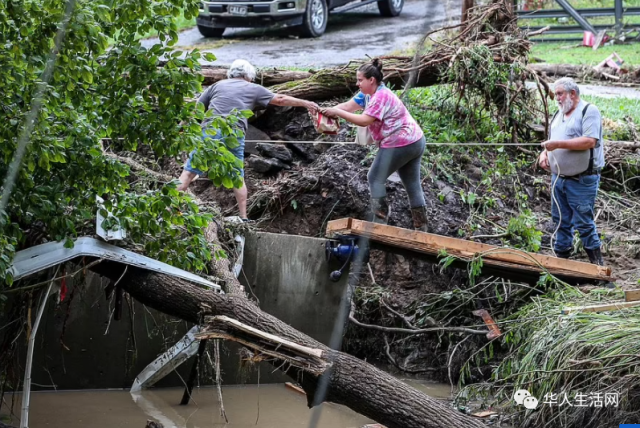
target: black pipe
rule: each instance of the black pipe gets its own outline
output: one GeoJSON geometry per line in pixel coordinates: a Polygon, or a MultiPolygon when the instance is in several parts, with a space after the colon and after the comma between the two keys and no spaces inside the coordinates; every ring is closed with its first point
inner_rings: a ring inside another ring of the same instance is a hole
{"type": "Polygon", "coordinates": [[[203,354],[206,348],[207,339],[200,340],[198,351],[195,357],[187,383],[180,405],[185,405],[189,404],[194,385],[197,377],[199,364],[203,354]]]}
{"type": "Polygon", "coordinates": [[[124,291],[121,285],[117,285],[116,287],[114,318],[116,321],[120,321],[122,317],[123,295],[124,291]]]}
{"type": "Polygon", "coordinates": [[[616,37],[620,36],[622,32],[623,22],[622,23],[623,17],[623,4],[622,0],[615,0],[615,29],[616,37]]]}

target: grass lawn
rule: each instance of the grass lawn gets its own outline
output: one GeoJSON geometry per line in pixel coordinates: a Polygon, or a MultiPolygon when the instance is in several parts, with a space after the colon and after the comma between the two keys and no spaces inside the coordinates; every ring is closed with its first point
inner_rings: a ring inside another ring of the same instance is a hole
{"type": "MultiPolygon", "coordinates": [[[[615,0],[570,0],[569,2],[575,9],[594,8],[614,8],[615,0]]],[[[547,19],[529,19],[521,20],[521,26],[525,22],[532,26],[557,25],[578,25],[572,18],[561,19],[553,18],[547,19]]],[[[615,21],[614,16],[604,16],[602,17],[588,17],[586,18],[592,25],[614,25],[615,21]]],[[[623,19],[624,24],[633,26],[640,23],[640,16],[634,15],[626,15],[623,19]]],[[[557,9],[562,9],[555,1],[549,0],[545,0],[542,10],[557,9]]],[[[623,7],[636,7],[640,6],[640,0],[623,0],[623,7]]]]}
{"type": "Polygon", "coordinates": [[[590,65],[595,65],[615,51],[625,62],[626,66],[636,66],[640,65],[640,43],[638,42],[623,45],[603,46],[595,51],[590,47],[577,46],[577,42],[537,42],[532,49],[531,56],[535,58],[540,59],[547,63],[583,64],[590,65]]]}
{"type": "MultiPolygon", "coordinates": [[[[565,63],[595,65],[614,51],[622,57],[627,65],[640,65],[640,43],[632,43],[628,45],[606,46],[594,51],[586,47],[581,47],[569,49],[562,49],[567,46],[574,46],[580,42],[548,42],[536,44],[533,50],[533,56],[543,59],[546,63],[565,63]]],[[[572,18],[551,19],[521,19],[518,24],[523,27],[528,26],[555,26],[578,25],[572,18]]],[[[590,8],[614,8],[614,0],[571,0],[570,4],[577,9],[590,8]]],[[[590,17],[586,18],[592,25],[607,25],[613,27],[616,19],[612,16],[607,17],[590,17]]],[[[640,16],[625,15],[624,20],[625,27],[637,28],[640,23],[640,16]]],[[[572,33],[570,34],[555,34],[542,36],[547,40],[552,40],[556,38],[571,37],[582,38],[582,33],[572,33]]],[[[561,9],[555,1],[545,0],[543,9],[561,9]]],[[[624,0],[623,7],[640,7],[640,0],[624,0]]],[[[631,37],[638,34],[633,33],[631,37]]]]}
{"type": "Polygon", "coordinates": [[[608,98],[596,96],[583,95],[581,98],[590,103],[596,105],[599,109],[603,117],[612,120],[624,122],[627,121],[626,117],[631,117],[631,118],[635,124],[640,124],[640,99],[636,99],[620,97],[614,98],[608,98]]]}

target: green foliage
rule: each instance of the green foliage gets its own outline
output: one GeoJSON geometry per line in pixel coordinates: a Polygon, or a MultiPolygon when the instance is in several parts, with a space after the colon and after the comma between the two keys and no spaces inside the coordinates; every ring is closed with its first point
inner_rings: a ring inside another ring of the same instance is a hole
{"type": "Polygon", "coordinates": [[[468,268],[469,276],[469,280],[471,285],[475,285],[475,282],[482,272],[483,262],[482,256],[478,255],[473,258],[469,263],[468,268]]]}
{"type": "Polygon", "coordinates": [[[510,241],[516,248],[522,249],[528,252],[536,252],[540,249],[542,233],[537,227],[537,220],[530,210],[525,210],[516,217],[510,218],[507,230],[510,241]]]}
{"type": "Polygon", "coordinates": [[[563,307],[591,305],[623,298],[623,292],[601,289],[585,295],[572,286],[557,284],[557,288],[531,302],[503,321],[504,333],[502,343],[507,356],[494,368],[490,382],[463,390],[458,399],[472,399],[476,392],[488,396],[493,403],[514,414],[513,425],[525,427],[551,425],[550,421],[562,419],[564,426],[615,426],[624,421],[615,418],[630,417],[637,420],[638,412],[635,400],[637,396],[638,342],[629,338],[640,332],[640,311],[636,308],[597,313],[580,312],[569,315],[560,316],[563,307]],[[541,402],[547,394],[566,394],[573,399],[577,393],[595,393],[616,392],[621,394],[620,406],[593,408],[587,413],[579,407],[542,405],[534,412],[527,412],[513,404],[513,393],[519,389],[526,389],[541,402]]]}
{"type": "Polygon", "coordinates": [[[452,255],[449,255],[445,249],[440,249],[439,252],[438,256],[440,259],[438,264],[440,265],[440,273],[444,273],[445,270],[455,262],[458,258],[452,255]]]}
{"type": "MultiPolygon", "coordinates": [[[[12,236],[0,235],[0,283],[4,283],[10,286],[13,282],[13,276],[9,268],[15,252],[16,238],[12,236]]],[[[4,218],[0,218],[0,221],[5,221],[4,218]]]]}
{"type": "MultiPolygon", "coordinates": [[[[484,138],[478,132],[476,140],[494,143],[528,140],[531,136],[527,126],[536,116],[536,111],[543,111],[542,104],[533,91],[525,89],[522,83],[526,78],[525,64],[515,60],[511,63],[495,62],[493,52],[484,44],[460,48],[456,54],[456,59],[446,70],[448,80],[455,83],[449,87],[452,92],[448,102],[453,105],[452,112],[457,120],[470,126],[475,130],[483,124],[482,118],[486,117],[494,123],[495,131],[487,134],[484,138]]],[[[509,54],[522,55],[520,51],[509,54]]],[[[510,50],[519,48],[511,47],[505,49],[510,50]]],[[[505,43],[509,46],[508,38],[505,43]]]]}
{"type": "MultiPolygon", "coordinates": [[[[427,141],[438,143],[448,143],[482,141],[497,143],[507,142],[509,137],[500,131],[499,125],[489,113],[481,109],[476,109],[469,105],[465,99],[460,100],[455,92],[455,88],[451,85],[440,85],[433,87],[411,89],[408,94],[407,105],[410,112],[423,129],[427,141]]],[[[443,146],[437,150],[444,150],[443,146]]]]}
{"type": "MultiPolygon", "coordinates": [[[[105,199],[120,223],[129,229],[132,244],[143,245],[148,253],[181,268],[201,270],[211,256],[202,231],[212,216],[200,214],[190,197],[177,193],[175,183],[140,194],[130,192],[129,167],[105,155],[102,138],[111,138],[110,150],[135,151],[143,147],[159,156],[176,157],[182,153],[201,148],[195,164],[207,167],[214,182],[229,187],[240,184],[237,160],[220,144],[210,144],[204,150],[199,123],[205,116],[202,108],[190,101],[202,88],[198,62],[203,56],[199,51],[173,52],[171,47],[177,40],[176,17],[183,13],[188,20],[198,13],[197,2],[190,0],[153,1],[149,0],[77,0],[49,82],[45,89],[36,121],[0,231],[0,279],[10,284],[10,277],[6,270],[14,251],[41,242],[42,237],[49,240],[65,240],[86,232],[95,217],[97,194],[105,199]],[[137,35],[154,30],[166,45],[157,44],[148,49],[141,46],[137,35]],[[160,68],[160,59],[167,62],[160,68]]],[[[62,0],[4,0],[0,13],[0,67],[3,71],[0,88],[3,98],[0,116],[0,178],[5,179],[8,166],[16,152],[17,140],[36,92],[67,2],[62,0]]],[[[230,123],[217,119],[223,135],[235,136],[230,123]]]]}

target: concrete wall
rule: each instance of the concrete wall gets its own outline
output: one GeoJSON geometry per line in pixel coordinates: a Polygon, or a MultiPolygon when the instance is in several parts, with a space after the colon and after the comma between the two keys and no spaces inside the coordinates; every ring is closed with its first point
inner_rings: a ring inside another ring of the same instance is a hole
{"type": "Polygon", "coordinates": [[[346,285],[347,273],[343,275],[339,283],[329,281],[329,272],[337,267],[332,263],[330,267],[325,260],[324,249],[325,239],[270,233],[254,233],[247,236],[244,268],[240,278],[245,286],[249,286],[258,298],[262,309],[323,343],[328,344],[338,311],[341,297],[346,285]]]}
{"type": "MultiPolygon", "coordinates": [[[[33,369],[34,389],[55,385],[59,389],[83,389],[128,388],[137,374],[163,351],[174,344],[190,328],[188,324],[145,307],[132,299],[123,303],[123,320],[116,321],[110,316],[114,304],[109,305],[105,298],[101,278],[88,274],[86,279],[79,280],[69,288],[75,290],[70,304],[55,305],[52,298],[47,306],[37,338],[33,369]]],[[[241,282],[257,296],[262,309],[324,343],[328,343],[346,281],[346,273],[340,283],[329,282],[330,268],[324,260],[324,239],[265,233],[254,233],[247,236],[244,269],[240,276],[241,282]]],[[[238,371],[238,347],[228,343],[224,347],[222,364],[223,380],[227,384],[282,382],[288,379],[268,365],[261,366],[259,377],[256,369],[249,373],[238,371]]],[[[188,374],[191,364],[190,360],[179,369],[180,376],[174,373],[160,382],[158,386],[180,386],[188,374]]],[[[23,362],[26,346],[21,346],[20,357],[23,362]]]]}

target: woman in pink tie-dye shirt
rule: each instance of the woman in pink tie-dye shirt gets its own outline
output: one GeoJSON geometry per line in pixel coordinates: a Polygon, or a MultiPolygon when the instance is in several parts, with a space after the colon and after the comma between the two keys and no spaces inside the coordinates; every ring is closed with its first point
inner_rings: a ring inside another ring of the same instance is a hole
{"type": "Polygon", "coordinates": [[[420,173],[421,160],[426,144],[423,132],[399,98],[382,83],[382,62],[375,58],[372,62],[362,65],[357,72],[357,82],[360,92],[352,100],[324,110],[327,116],[340,117],[356,125],[367,127],[379,148],[368,174],[368,178],[371,196],[372,221],[387,224],[389,210],[386,200],[386,180],[393,172],[397,171],[408,194],[415,230],[427,231],[426,209],[424,194],[421,184],[420,173]],[[363,108],[362,114],[354,113],[363,108]]]}

